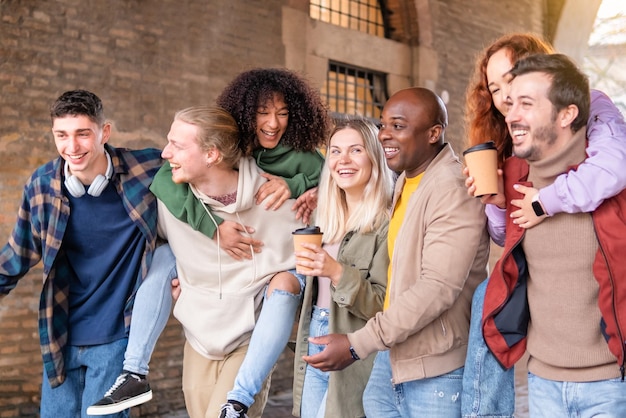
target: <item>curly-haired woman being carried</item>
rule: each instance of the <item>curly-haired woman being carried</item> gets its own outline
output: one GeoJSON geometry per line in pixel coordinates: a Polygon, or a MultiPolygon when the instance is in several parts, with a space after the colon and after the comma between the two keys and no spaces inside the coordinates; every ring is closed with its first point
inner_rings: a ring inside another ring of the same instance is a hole
{"type": "MultiPolygon", "coordinates": [[[[217,100],[217,104],[233,116],[239,128],[238,146],[244,156],[252,156],[268,181],[258,189],[254,197],[257,205],[263,203],[268,210],[277,210],[286,200],[300,197],[293,206],[295,217],[307,220],[313,207],[307,203],[314,194],[324,160],[318,149],[325,139],[329,128],[329,121],[326,109],[318,94],[302,77],[287,69],[254,69],[240,74],[225,88],[217,100]]],[[[140,319],[133,317],[124,364],[124,371],[102,400],[90,408],[89,414],[100,415],[124,409],[151,400],[151,391],[147,382],[148,364],[158,337],[166,325],[171,307],[170,282],[176,275],[174,258],[167,244],[158,248],[150,272],[138,292],[135,303],[135,311],[150,313],[140,319]]],[[[277,273],[267,284],[264,304],[250,341],[248,361],[244,362],[235,385],[235,393],[243,394],[236,397],[244,408],[240,416],[245,416],[245,406],[249,406],[257,395],[288,340],[304,286],[304,279],[293,271],[277,273]]],[[[254,228],[231,220],[224,220],[209,209],[210,215],[186,183],[159,182],[155,180],[152,189],[172,215],[192,228],[217,241],[221,250],[236,260],[252,259],[261,249],[263,242],[253,238],[254,228]],[[168,184],[167,191],[159,188],[164,184],[168,184]]],[[[171,178],[173,170],[185,170],[184,166],[171,167],[167,162],[156,177],[171,178]]],[[[221,388],[225,402],[228,388],[221,388]]],[[[233,405],[227,404],[223,407],[234,412],[233,405]]]]}
{"type": "MultiPolygon", "coordinates": [[[[273,198],[267,198],[266,208],[276,210],[286,199],[301,196],[296,205],[299,215],[304,214],[307,220],[312,208],[306,204],[304,192],[318,185],[323,159],[316,148],[323,144],[328,128],[325,110],[317,94],[299,77],[290,71],[277,69],[258,69],[242,73],[231,82],[217,99],[217,103],[233,115],[238,124],[240,132],[240,145],[245,153],[251,153],[259,167],[271,174],[264,174],[269,181],[259,189],[256,196],[257,204],[273,193],[273,198]]],[[[259,397],[263,384],[287,343],[304,286],[304,277],[295,273],[295,269],[275,276],[268,285],[262,310],[252,335],[248,351],[235,380],[234,386],[224,399],[229,401],[223,405],[220,417],[245,417],[248,409],[259,397]]]]}
{"type": "MultiPolygon", "coordinates": [[[[329,129],[329,121],[326,109],[317,91],[311,88],[305,80],[294,72],[286,69],[262,68],[247,71],[240,74],[228,84],[216,100],[217,105],[230,113],[236,121],[239,129],[239,147],[245,156],[253,156],[257,165],[266,172],[267,183],[262,186],[255,197],[257,205],[267,198],[264,202],[266,209],[277,210],[287,199],[301,197],[293,208],[297,210],[297,217],[303,217],[307,221],[312,209],[307,204],[306,196],[315,192],[324,160],[318,149],[324,142],[329,129]],[[308,190],[307,195],[301,196],[308,190]]],[[[195,200],[187,185],[179,185],[175,191],[164,198],[164,204],[180,219],[209,237],[216,238],[216,228],[195,200]]],[[[247,234],[254,231],[233,222],[225,221],[218,217],[219,233],[222,248],[235,259],[251,258],[251,246],[259,252],[261,243],[247,234]]]]}

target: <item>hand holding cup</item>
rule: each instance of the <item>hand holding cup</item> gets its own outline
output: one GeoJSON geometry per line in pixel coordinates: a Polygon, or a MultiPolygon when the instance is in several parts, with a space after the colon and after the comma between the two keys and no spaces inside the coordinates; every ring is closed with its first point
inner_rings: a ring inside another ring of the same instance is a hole
{"type": "Polygon", "coordinates": [[[475,187],[474,196],[479,197],[487,195],[496,195],[498,192],[498,182],[497,151],[495,143],[491,141],[485,143],[479,144],[464,151],[463,154],[469,174],[474,180],[473,185],[475,187]]]}
{"type": "MultiPolygon", "coordinates": [[[[315,244],[321,247],[323,235],[319,227],[315,226],[308,226],[310,227],[302,228],[298,229],[292,232],[294,243],[294,248],[295,252],[308,250],[300,245],[303,243],[308,243],[315,244]]],[[[296,266],[296,271],[301,274],[307,274],[311,271],[309,268],[302,266],[296,266]]],[[[309,260],[311,259],[296,256],[296,260],[309,260]]]]}

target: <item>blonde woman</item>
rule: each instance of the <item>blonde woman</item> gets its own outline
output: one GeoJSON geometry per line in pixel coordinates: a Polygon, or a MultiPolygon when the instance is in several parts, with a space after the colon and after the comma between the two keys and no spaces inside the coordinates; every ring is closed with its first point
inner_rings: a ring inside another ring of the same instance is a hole
{"type": "Polygon", "coordinates": [[[321,174],[316,223],[324,233],[322,247],[306,243],[307,251],[297,252],[311,261],[298,261],[297,265],[313,269],[307,279],[298,331],[294,372],[294,415],[305,418],[328,417],[365,417],[362,404],[362,394],[369,377],[374,357],[369,357],[345,370],[333,372],[323,372],[309,366],[302,360],[302,356],[314,354],[322,350],[323,346],[307,343],[309,336],[351,332],[362,327],[376,312],[382,310],[387,280],[388,256],[386,241],[394,175],[387,166],[382,147],[377,138],[377,129],[373,123],[363,119],[348,119],[338,123],[328,140],[326,161],[321,174]]]}

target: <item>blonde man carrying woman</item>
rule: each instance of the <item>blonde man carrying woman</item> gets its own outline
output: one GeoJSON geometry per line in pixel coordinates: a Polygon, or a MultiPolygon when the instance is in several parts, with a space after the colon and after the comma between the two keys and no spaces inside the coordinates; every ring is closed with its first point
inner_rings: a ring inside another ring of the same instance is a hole
{"type": "MultiPolygon", "coordinates": [[[[257,235],[265,241],[262,252],[242,261],[229,257],[221,246],[219,236],[214,240],[173,215],[159,199],[158,214],[159,234],[168,241],[176,260],[180,291],[173,314],[182,323],[186,338],[183,367],[183,388],[187,410],[192,418],[216,417],[228,391],[233,387],[235,377],[247,351],[250,338],[264,298],[273,297],[268,287],[271,281],[294,267],[295,263],[290,232],[304,225],[296,220],[291,211],[293,200],[275,211],[266,211],[264,206],[255,204],[255,194],[266,180],[252,158],[242,156],[238,146],[238,128],[232,116],[222,109],[213,107],[194,107],[177,112],[168,136],[168,143],[162,153],[171,168],[171,177],[156,176],[155,181],[164,183],[158,189],[157,198],[175,184],[188,183],[195,197],[205,209],[208,217],[217,214],[223,219],[254,227],[257,235]]],[[[248,412],[250,417],[260,417],[267,398],[269,386],[267,381],[248,412]]]]}

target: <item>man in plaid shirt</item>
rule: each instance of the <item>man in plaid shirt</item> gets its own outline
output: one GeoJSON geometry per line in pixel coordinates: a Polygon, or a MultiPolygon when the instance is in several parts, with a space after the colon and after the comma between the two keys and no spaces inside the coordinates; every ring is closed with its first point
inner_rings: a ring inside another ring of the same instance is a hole
{"type": "MultiPolygon", "coordinates": [[[[0,298],[8,294],[31,267],[43,259],[43,283],[39,311],[39,333],[44,366],[41,405],[41,418],[85,416],[86,407],[99,399],[121,371],[134,296],[149,267],[155,247],[157,210],[156,201],[149,189],[153,176],[162,164],[158,149],[131,150],[111,147],[107,144],[112,127],[105,119],[100,98],[85,90],[74,90],[62,94],[51,107],[52,130],[59,157],[38,168],[26,183],[16,225],[7,244],[0,251],[0,298]]],[[[128,416],[128,411],[113,416],[128,416]]]]}

